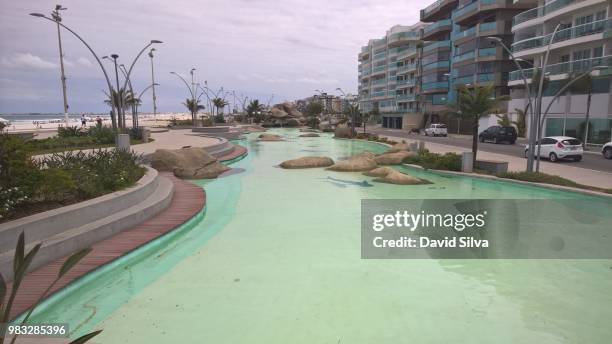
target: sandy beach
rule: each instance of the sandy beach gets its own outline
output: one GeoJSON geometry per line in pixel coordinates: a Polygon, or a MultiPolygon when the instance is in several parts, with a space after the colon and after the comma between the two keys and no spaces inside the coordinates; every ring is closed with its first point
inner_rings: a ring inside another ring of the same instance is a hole
{"type": "MultiPolygon", "coordinates": [[[[12,132],[24,132],[45,133],[56,132],[59,126],[64,126],[64,122],[59,123],[57,122],[50,123],[42,121],[43,122],[35,124],[34,121],[15,121],[5,128],[5,131],[12,132]]],[[[191,115],[187,113],[162,113],[155,116],[152,114],[139,114],[139,124],[146,127],[167,126],[172,118],[175,118],[179,120],[187,120],[191,118],[191,115]]],[[[96,116],[89,116],[89,121],[87,122],[85,127],[96,126],[96,116]]],[[[80,120],[71,119],[68,126],[76,126],[81,127],[81,123],[80,120]]],[[[107,116],[102,118],[103,120],[103,125],[110,126],[111,122],[110,118],[107,116]]],[[[131,114],[126,114],[127,125],[131,128],[131,114]]]]}

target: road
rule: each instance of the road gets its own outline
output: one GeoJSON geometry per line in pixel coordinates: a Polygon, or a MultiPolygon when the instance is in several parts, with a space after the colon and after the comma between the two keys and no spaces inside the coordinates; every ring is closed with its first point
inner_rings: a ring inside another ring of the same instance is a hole
{"type": "MultiPolygon", "coordinates": [[[[472,144],[471,138],[463,137],[430,137],[422,135],[418,135],[414,134],[408,135],[406,131],[396,129],[378,128],[371,127],[366,130],[375,134],[399,137],[404,137],[411,140],[420,140],[464,148],[470,149],[472,144]]],[[[612,160],[607,160],[600,154],[584,154],[582,161],[578,162],[570,161],[561,161],[560,164],[570,164],[573,166],[599,171],[612,172],[612,160]]],[[[494,153],[503,154],[520,157],[523,157],[524,151],[524,145],[517,143],[513,145],[505,144],[479,143],[479,150],[494,153]]]]}

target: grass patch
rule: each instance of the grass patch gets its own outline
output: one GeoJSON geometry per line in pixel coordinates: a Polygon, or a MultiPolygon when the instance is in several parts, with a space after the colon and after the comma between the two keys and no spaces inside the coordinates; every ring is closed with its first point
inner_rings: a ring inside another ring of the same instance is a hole
{"type": "Polygon", "coordinates": [[[559,176],[546,174],[539,172],[507,172],[496,174],[496,176],[500,178],[517,180],[536,183],[542,183],[547,184],[564,186],[612,194],[612,189],[608,189],[591,186],[577,183],[573,181],[559,176]]]}

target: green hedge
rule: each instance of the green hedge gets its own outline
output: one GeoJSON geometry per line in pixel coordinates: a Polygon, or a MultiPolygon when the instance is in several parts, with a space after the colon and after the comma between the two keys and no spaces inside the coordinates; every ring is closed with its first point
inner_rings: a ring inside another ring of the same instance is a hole
{"type": "MultiPolygon", "coordinates": [[[[131,186],[144,175],[144,168],[138,165],[138,156],[134,153],[121,150],[99,150],[87,153],[81,151],[75,152],[55,153],[40,159],[35,159],[31,157],[34,151],[32,145],[18,137],[4,134],[0,136],[0,221],[28,215],[35,212],[54,208],[92,198],[131,186]]],[[[73,136],[64,139],[75,139],[73,136]]]]}
{"type": "Polygon", "coordinates": [[[446,153],[442,155],[440,154],[429,152],[426,148],[418,151],[417,155],[408,157],[404,161],[404,163],[418,165],[428,169],[446,170],[455,171],[461,171],[461,156],[455,153],[446,153]]]}

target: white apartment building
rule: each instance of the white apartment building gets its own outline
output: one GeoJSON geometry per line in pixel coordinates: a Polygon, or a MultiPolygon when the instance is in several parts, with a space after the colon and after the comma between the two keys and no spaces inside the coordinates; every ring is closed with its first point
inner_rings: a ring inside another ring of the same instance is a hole
{"type": "MultiPolygon", "coordinates": [[[[612,98],[611,94],[612,58],[612,0],[514,0],[514,2],[535,2],[536,7],[521,13],[513,18],[512,29],[514,36],[512,51],[517,59],[526,60],[521,62],[526,69],[526,77],[530,83],[533,70],[530,65],[540,66],[542,56],[546,53],[547,45],[552,40],[549,62],[545,70],[549,81],[544,95],[542,112],[551,102],[553,97],[569,80],[595,67],[608,66],[610,68],[593,71],[592,92],[589,121],[588,143],[601,144],[612,140],[612,98]],[[552,35],[558,25],[558,30],[552,39],[552,35]]],[[[585,87],[566,92],[552,103],[544,125],[544,136],[559,135],[572,136],[584,140],[588,95],[585,87]]],[[[515,108],[524,109],[528,103],[525,95],[524,82],[517,70],[509,74],[508,84],[511,88],[511,99],[507,108],[510,114],[516,113],[515,108]]]]}
{"type": "Polygon", "coordinates": [[[359,63],[358,70],[358,89],[360,110],[365,113],[378,112],[381,117],[383,127],[396,128],[417,128],[422,122],[422,114],[419,105],[419,89],[420,85],[419,72],[419,53],[421,42],[421,32],[424,24],[418,23],[411,26],[395,26],[390,29],[383,38],[370,40],[367,45],[362,48],[358,56],[359,63]]]}

